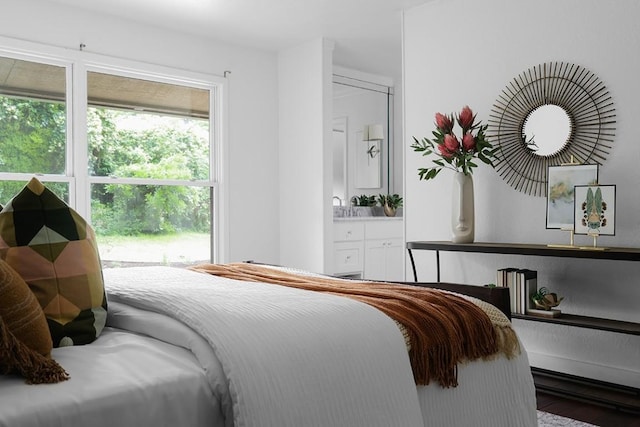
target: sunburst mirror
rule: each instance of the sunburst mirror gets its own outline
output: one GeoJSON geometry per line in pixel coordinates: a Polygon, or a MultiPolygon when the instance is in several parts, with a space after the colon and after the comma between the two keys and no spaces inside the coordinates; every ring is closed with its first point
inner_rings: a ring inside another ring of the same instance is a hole
{"type": "Polygon", "coordinates": [[[593,163],[602,164],[611,149],[615,132],[616,115],[613,101],[607,88],[595,74],[578,65],[560,62],[549,62],[532,67],[518,75],[505,87],[493,106],[488,122],[487,134],[495,148],[495,169],[513,188],[530,195],[545,197],[548,167],[571,163],[593,163]]]}

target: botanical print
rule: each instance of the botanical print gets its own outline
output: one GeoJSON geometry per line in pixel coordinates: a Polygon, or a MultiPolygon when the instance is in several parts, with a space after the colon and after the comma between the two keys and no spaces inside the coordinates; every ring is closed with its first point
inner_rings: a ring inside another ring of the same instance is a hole
{"type": "Polygon", "coordinates": [[[566,228],[573,227],[574,223],[574,187],[577,185],[592,185],[597,184],[598,176],[598,164],[586,165],[555,166],[549,167],[548,174],[547,205],[547,228],[566,228]]]}
{"type": "Polygon", "coordinates": [[[605,186],[575,186],[575,234],[581,234],[614,235],[615,225],[615,185],[607,185],[605,186]]]}

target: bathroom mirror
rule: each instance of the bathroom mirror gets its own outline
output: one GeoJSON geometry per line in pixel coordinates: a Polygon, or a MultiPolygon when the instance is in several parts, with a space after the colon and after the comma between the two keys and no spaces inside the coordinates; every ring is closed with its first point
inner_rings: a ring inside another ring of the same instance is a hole
{"type": "Polygon", "coordinates": [[[613,101],[606,87],[595,74],[581,66],[562,62],[549,62],[532,67],[515,77],[503,90],[495,102],[489,117],[487,135],[495,150],[495,170],[515,189],[534,196],[546,196],[548,167],[571,163],[589,163],[602,164],[612,147],[615,131],[616,115],[613,101]]]}
{"type": "Polygon", "coordinates": [[[333,127],[332,131],[333,139],[332,153],[333,159],[333,190],[334,204],[342,204],[347,198],[346,178],[347,174],[347,167],[346,163],[347,155],[347,117],[338,117],[333,120],[333,127]]]}
{"type": "Polygon", "coordinates": [[[334,74],[333,78],[334,156],[333,164],[334,174],[334,204],[338,204],[338,197],[345,206],[352,197],[366,193],[374,195],[389,192],[390,178],[393,172],[392,140],[393,136],[392,117],[393,94],[391,87],[349,77],[344,75],[334,74]],[[366,141],[363,133],[366,126],[377,126],[382,129],[383,140],[366,141]],[[341,138],[337,129],[341,126],[336,123],[343,123],[344,131],[341,138]],[[344,144],[343,148],[339,148],[339,144],[344,144]]]}
{"type": "Polygon", "coordinates": [[[381,180],[382,165],[381,162],[381,143],[385,140],[367,140],[364,131],[356,131],[355,146],[356,159],[355,164],[356,174],[355,187],[358,189],[377,189],[382,187],[381,180]]]}

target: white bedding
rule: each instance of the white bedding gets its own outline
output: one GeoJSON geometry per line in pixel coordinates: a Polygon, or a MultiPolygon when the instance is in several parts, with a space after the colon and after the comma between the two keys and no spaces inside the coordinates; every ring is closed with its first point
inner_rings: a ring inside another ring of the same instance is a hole
{"type": "Polygon", "coordinates": [[[88,345],[53,349],[53,356],[70,374],[70,380],[55,384],[27,385],[20,377],[0,376],[0,427],[61,427],[78,426],[107,427],[180,426],[211,426],[222,425],[220,407],[210,388],[204,372],[197,361],[188,350],[151,338],[112,328],[108,326],[94,343],[88,345]]]}
{"type": "Polygon", "coordinates": [[[85,346],[54,349],[54,357],[70,372],[72,380],[54,385],[28,386],[19,378],[0,377],[0,426],[65,426],[69,425],[114,426],[349,426],[536,426],[535,393],[525,351],[514,360],[477,361],[459,366],[459,387],[444,389],[437,384],[415,387],[403,337],[394,322],[376,310],[353,300],[271,285],[243,284],[192,271],[159,267],[104,270],[109,306],[108,328],[95,343],[85,346]]]}
{"type": "Polygon", "coordinates": [[[497,360],[485,361],[480,360],[460,365],[458,371],[459,386],[453,388],[443,389],[436,385],[418,388],[419,401],[422,409],[425,427],[429,426],[508,427],[516,427],[537,426],[536,401],[535,390],[526,353],[523,352],[517,359],[507,360],[501,356],[497,360]]]}
{"type": "MultiPolygon", "coordinates": [[[[403,335],[390,318],[370,306],[344,298],[259,283],[235,281],[186,270],[157,267],[144,269],[144,274],[132,275],[133,269],[105,270],[105,282],[110,300],[169,315],[188,325],[211,344],[229,383],[228,394],[231,398],[233,419],[237,426],[374,426],[417,426],[423,424],[403,335]]],[[[225,396],[219,396],[219,401],[229,401],[225,396]]]]}

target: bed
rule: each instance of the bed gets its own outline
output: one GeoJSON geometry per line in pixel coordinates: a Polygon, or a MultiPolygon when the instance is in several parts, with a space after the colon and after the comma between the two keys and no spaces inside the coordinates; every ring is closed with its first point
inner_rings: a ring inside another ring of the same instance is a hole
{"type": "MultiPolygon", "coordinates": [[[[501,354],[455,364],[456,385],[444,387],[434,379],[427,385],[416,385],[408,350],[411,345],[402,326],[376,307],[350,298],[261,282],[238,280],[183,268],[159,267],[135,267],[103,270],[108,306],[107,326],[92,344],[54,349],[52,356],[69,374],[69,379],[55,384],[29,385],[17,376],[0,376],[0,426],[177,426],[532,426],[537,425],[534,387],[525,349],[509,358],[501,354]]],[[[470,291],[497,304],[505,300],[504,294],[483,288],[441,284],[426,285],[464,292],[470,291]]]]}

